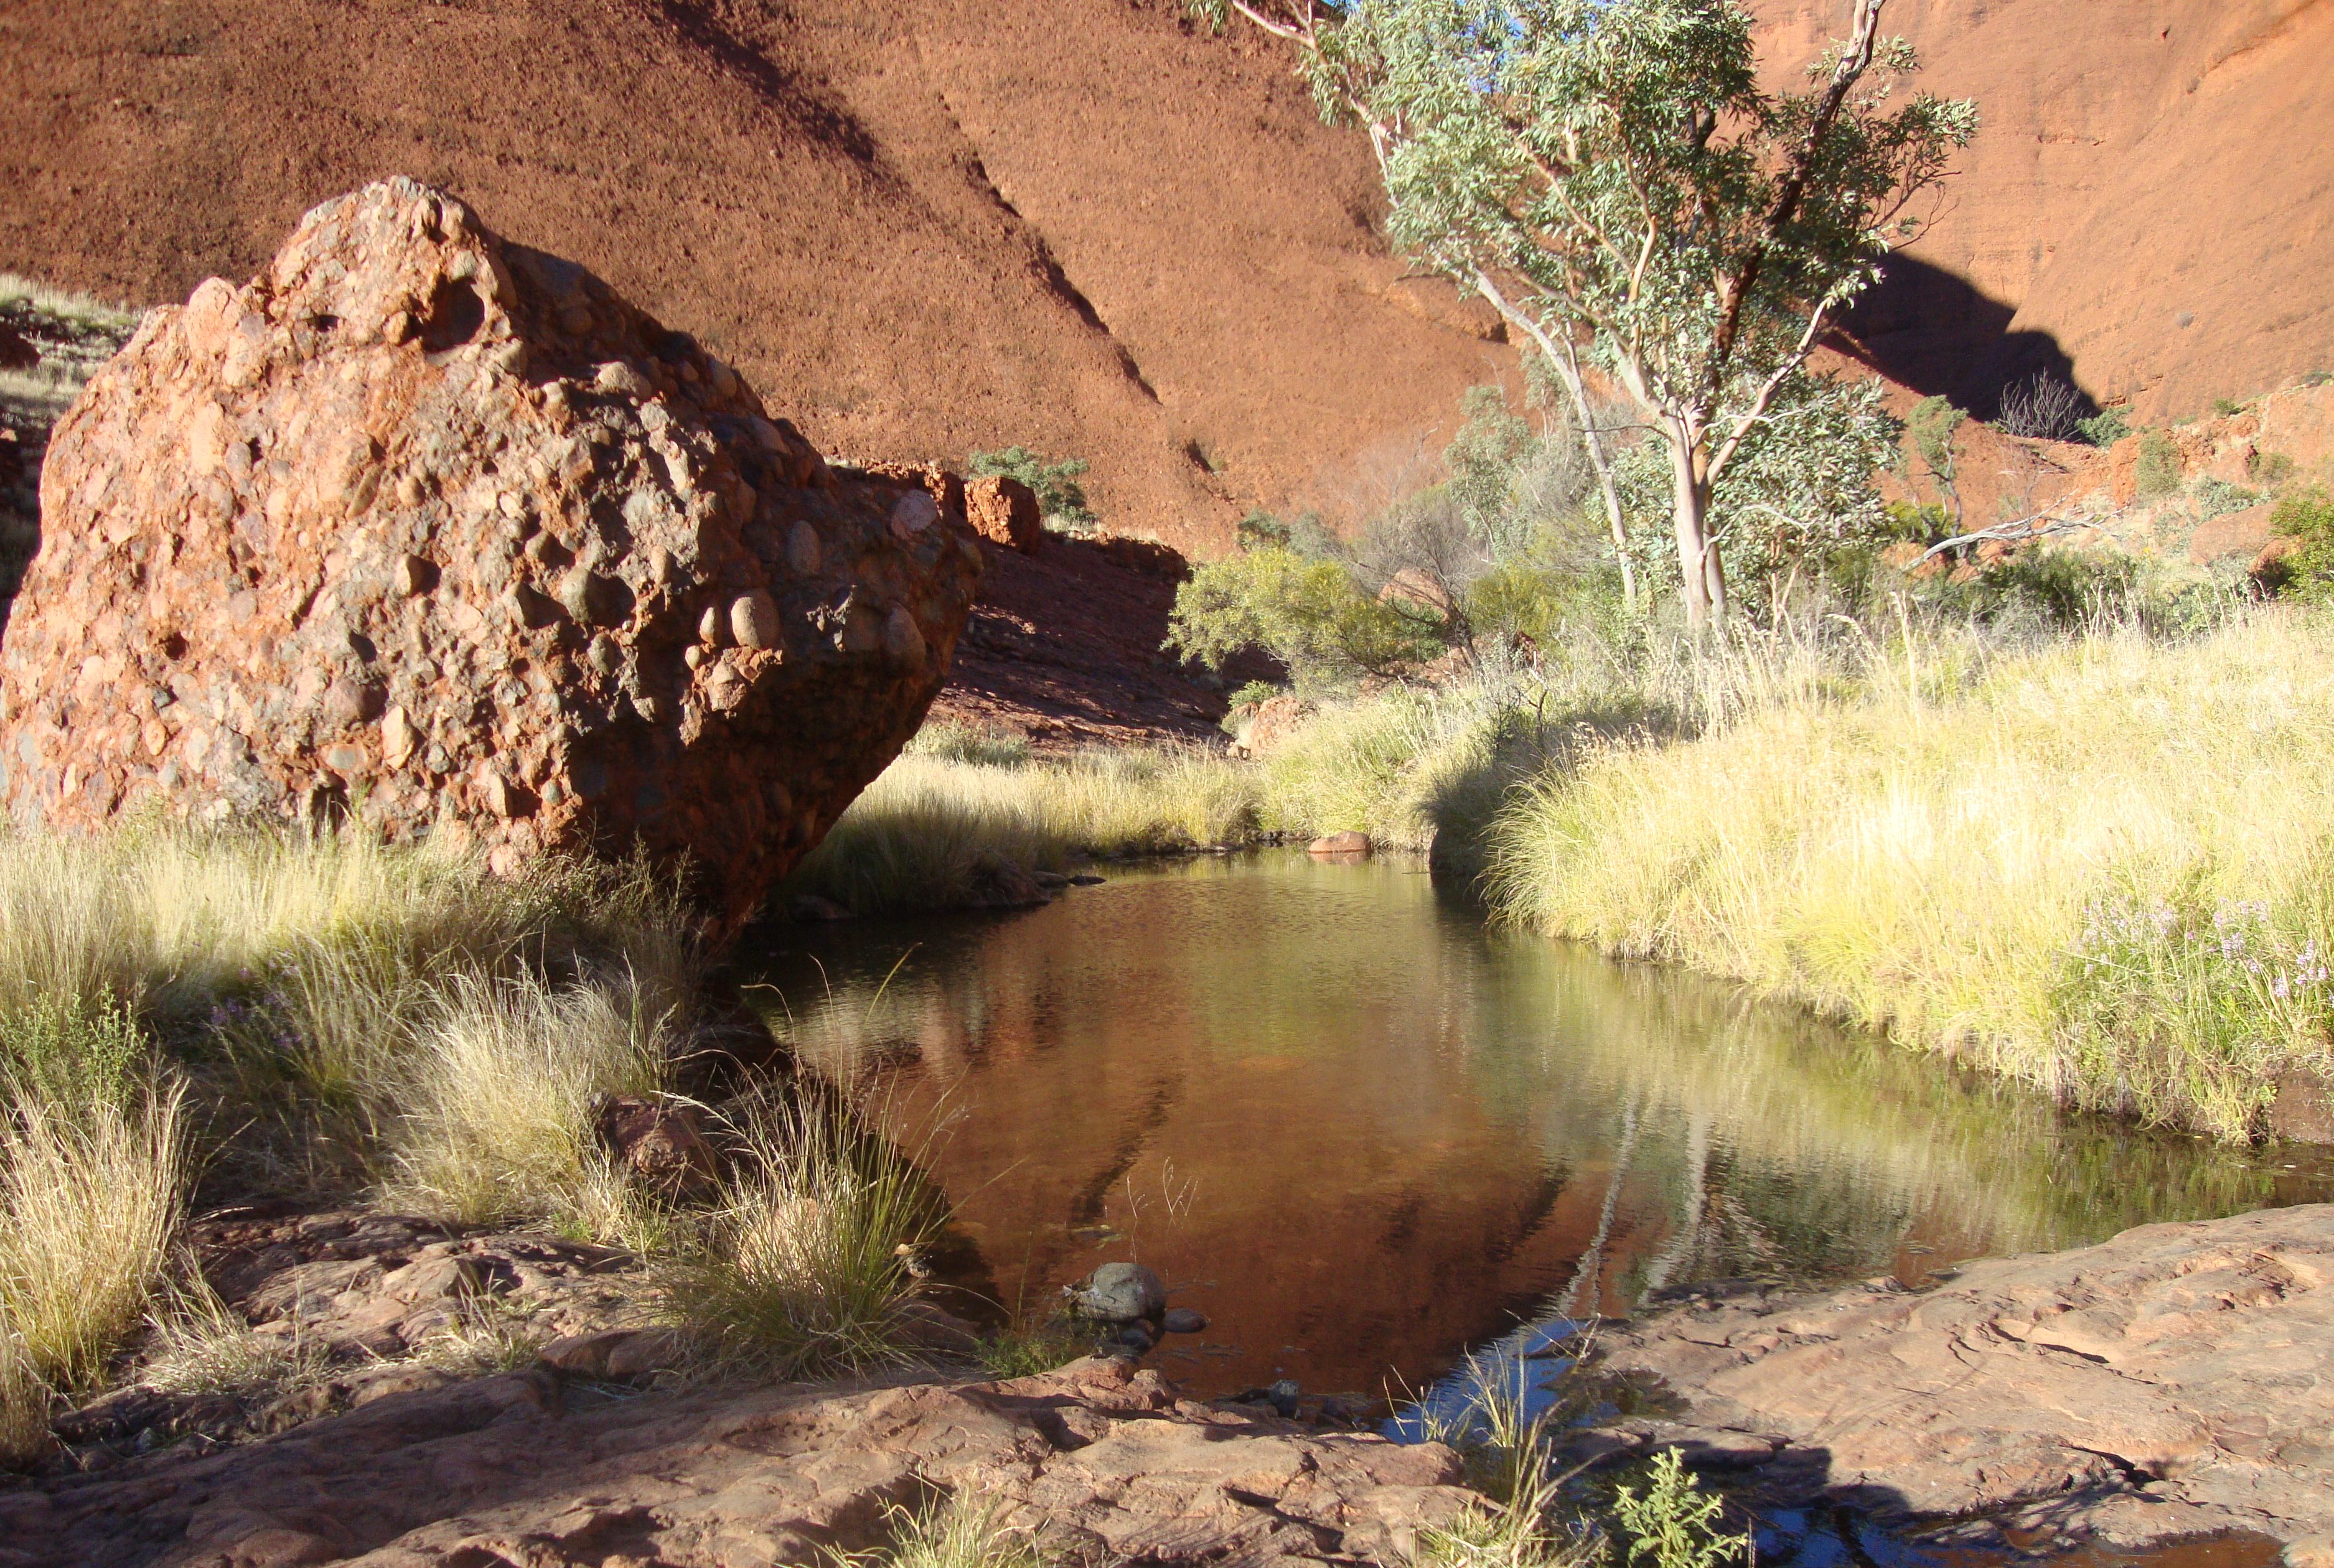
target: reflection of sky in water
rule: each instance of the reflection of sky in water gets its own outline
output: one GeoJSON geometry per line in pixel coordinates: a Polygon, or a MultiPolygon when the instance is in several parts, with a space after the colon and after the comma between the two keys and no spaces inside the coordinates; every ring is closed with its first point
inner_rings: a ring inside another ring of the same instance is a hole
{"type": "Polygon", "coordinates": [[[1973,1255],[2078,1244],[2147,1220],[2192,1217],[2334,1193],[2326,1174],[2058,1113],[2039,1099],[1743,998],[1738,989],[1487,927],[1403,862],[1322,866],[1297,854],[1124,871],[1037,911],[776,932],[755,996],[814,1069],[865,1089],[905,1142],[943,1123],[927,1162],[954,1206],[953,1249],[939,1261],[957,1303],[1031,1307],[1104,1260],[1137,1258],[1214,1321],[1205,1335],[1171,1338],[1154,1358],[1167,1375],[1204,1395],[1295,1378],[1310,1392],[1392,1393],[1432,1385],[1465,1352],[1548,1319],[1625,1312],[1654,1287],[1744,1275],[1830,1280],[1894,1273],[1910,1281],[1973,1255]]]}

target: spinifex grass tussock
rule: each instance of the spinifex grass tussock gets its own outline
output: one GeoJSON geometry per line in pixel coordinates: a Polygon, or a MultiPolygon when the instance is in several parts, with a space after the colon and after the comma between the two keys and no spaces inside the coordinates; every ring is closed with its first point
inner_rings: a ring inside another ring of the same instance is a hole
{"type": "Polygon", "coordinates": [[[180,1211],[186,1173],[180,1093],[175,1087],[124,1086],[118,1093],[66,1101],[10,1085],[0,1121],[0,1332],[38,1383],[61,1390],[90,1386],[102,1376],[110,1355],[143,1320],[152,1294],[164,1277],[180,1211]]]}
{"type": "Polygon", "coordinates": [[[1085,856],[1173,850],[1244,841],[1254,833],[1254,784],[1249,774],[1223,757],[1190,748],[1161,747],[1093,752],[1010,765],[914,750],[896,760],[852,806],[786,883],[786,894],[816,894],[862,914],[957,906],[978,901],[1004,870],[1057,871],[1085,856]]]}
{"type": "Polygon", "coordinates": [[[833,1554],[835,1568],[1046,1568],[1054,1557],[1039,1544],[1032,1530],[1008,1523],[1007,1510],[1001,1501],[961,1488],[915,1509],[894,1506],[887,1515],[892,1538],[886,1546],[861,1553],[833,1554]]]}
{"type": "Polygon", "coordinates": [[[1056,1315],[1018,1321],[983,1340],[975,1356],[984,1371],[996,1379],[1008,1380],[1043,1374],[1066,1364],[1093,1350],[1094,1334],[1080,1334],[1073,1325],[1056,1315]]]}
{"type": "Polygon", "coordinates": [[[594,1134],[593,1111],[607,1097],[653,1095],[662,1091],[678,1048],[665,1015],[651,1012],[657,1000],[622,976],[557,986],[533,973],[496,979],[458,973],[450,980],[410,1065],[403,1114],[389,1136],[395,1169],[388,1190],[391,1201],[472,1225],[554,1217],[598,1233],[622,1218],[603,1213],[606,1159],[594,1134]]]}
{"type": "Polygon", "coordinates": [[[166,1291],[151,1320],[151,1332],[138,1373],[140,1382],[173,1392],[229,1394],[247,1400],[289,1391],[324,1380],[330,1362],[322,1344],[299,1333],[260,1332],[199,1281],[166,1291]]]}
{"type": "MultiPolygon", "coordinates": [[[[208,1130],[238,1133],[227,1157],[255,1168],[272,1159],[281,1178],[342,1183],[390,1174],[393,1144],[409,1136],[416,1082],[441,1082],[450,1060],[442,1025],[498,984],[533,985],[527,997],[573,1011],[583,990],[677,1034],[686,1034],[699,976],[688,923],[670,890],[644,869],[550,861],[514,878],[493,878],[471,857],[429,847],[388,847],[360,833],[316,834],[246,828],[203,830],[148,820],[86,839],[24,835],[0,840],[0,1029],[21,1033],[52,1008],[116,996],[190,1068],[208,1130]]],[[[474,1050],[465,1058],[504,1099],[501,1074],[474,1050]]]]}
{"type": "Polygon", "coordinates": [[[749,1101],[731,1111],[729,1131],[737,1146],[722,1198],[658,1266],[662,1315],[691,1342],[702,1365],[785,1378],[814,1377],[861,1370],[901,1361],[896,1309],[915,1291],[914,1260],[941,1223],[944,1207],[909,1153],[869,1129],[846,1105],[808,1092],[796,1099],[749,1101]]]}
{"type": "Polygon", "coordinates": [[[1492,887],[1500,908],[1554,933],[1743,979],[2043,1088],[2066,1101],[2240,1140],[2257,1135],[2281,1068],[2333,1069],[2324,955],[2334,943],[2334,838],[2324,826],[2334,803],[2334,623],[2310,613],[2265,610],[2179,643],[2111,626],[2021,652],[1989,653],[1949,638],[1910,635],[1876,654],[1855,685],[1749,709],[1693,740],[1605,746],[1524,794],[1498,822],[1492,887]]]}

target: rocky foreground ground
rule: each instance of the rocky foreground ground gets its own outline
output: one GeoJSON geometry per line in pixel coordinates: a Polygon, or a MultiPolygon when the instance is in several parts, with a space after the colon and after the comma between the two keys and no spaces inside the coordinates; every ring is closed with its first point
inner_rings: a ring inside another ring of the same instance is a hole
{"type": "Polygon", "coordinates": [[[1669,1415],[1622,1423],[1639,1437],[1677,1442],[1705,1467],[1736,1472],[1766,1501],[1803,1505],[1819,1499],[1886,1515],[1994,1520],[1967,1539],[2071,1540],[2125,1549],[2242,1530],[2289,1544],[2289,1562],[2334,1562],[2334,1205],[2264,1211],[2216,1221],[2139,1227],[2096,1247],[1976,1263],[1941,1288],[1913,1294],[1884,1284],[1813,1295],[1714,1288],[1673,1311],[1603,1334],[1596,1364],[1669,1415]]]}
{"type": "Polygon", "coordinates": [[[0,1564],[107,1568],[283,1568],[352,1561],[377,1568],[547,1568],[621,1563],[707,1568],[819,1561],[825,1549],[865,1547],[882,1537],[889,1506],[913,1504],[934,1488],[975,1488],[1067,1553],[1087,1561],[1393,1561],[1407,1558],[1419,1525],[1446,1520],[1466,1505],[1457,1457],[1441,1445],[1401,1446],[1372,1434],[1320,1432],[1268,1416],[1181,1401],[1157,1374],[1110,1358],[1080,1361],[1052,1374],[1000,1382],[925,1382],[842,1391],[788,1386],[657,1396],[544,1368],[398,1391],[272,1438],[205,1453],[183,1447],[103,1471],[0,1495],[0,1564]]]}

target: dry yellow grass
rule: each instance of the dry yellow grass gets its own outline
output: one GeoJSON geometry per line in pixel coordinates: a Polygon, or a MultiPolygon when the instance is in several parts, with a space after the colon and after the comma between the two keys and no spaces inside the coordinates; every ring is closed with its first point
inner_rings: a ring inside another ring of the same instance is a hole
{"type": "Polygon", "coordinates": [[[1990,655],[1967,639],[1906,639],[1876,655],[1858,685],[1771,703],[1687,743],[1609,746],[1544,780],[1505,813],[1495,833],[1493,887],[1500,908],[1554,934],[1741,978],[2027,1082],[2076,1104],[2127,1111],[2233,1140],[2255,1135],[2281,1065],[2329,1067],[2325,955],[2334,939],[2334,624],[2314,614],[2274,609],[2244,615],[2204,638],[2170,644],[2114,628],[2022,653],[1990,655]]]}

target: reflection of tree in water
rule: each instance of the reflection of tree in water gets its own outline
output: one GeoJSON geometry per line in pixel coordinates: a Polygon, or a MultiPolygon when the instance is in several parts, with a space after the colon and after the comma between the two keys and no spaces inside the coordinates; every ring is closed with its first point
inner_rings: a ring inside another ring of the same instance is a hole
{"type": "MultiPolygon", "coordinates": [[[[1285,1297],[1272,1332],[1308,1344],[1334,1327],[1352,1342],[1449,1346],[1456,1334],[1492,1337],[1540,1303],[1559,1315],[1624,1307],[1655,1286],[1741,1275],[1841,1278],[1884,1271],[1907,1248],[1958,1255],[2077,1244],[2146,1220],[2228,1212],[2273,1199],[2279,1178],[2243,1156],[2058,1113],[2043,1101],[1673,970],[1612,964],[1577,948],[1487,928],[1396,866],[1325,867],[1299,860],[1237,869],[1213,864],[1132,876],[1027,915],[819,932],[825,976],[803,958],[770,966],[772,1021],[823,1075],[902,1088],[903,1115],[940,1104],[979,1121],[977,1139],[942,1156],[952,1193],[979,1210],[992,1263],[1053,1281],[1098,1262],[1096,1233],[1153,1255],[1157,1217],[1137,1220],[1121,1188],[1154,1186],[1164,1160],[1201,1179],[1200,1212],[1182,1237],[1197,1279],[1245,1268],[1285,1297]]],[[[2296,1175],[2287,1196],[2314,1196],[2324,1185],[2296,1175]]]]}

